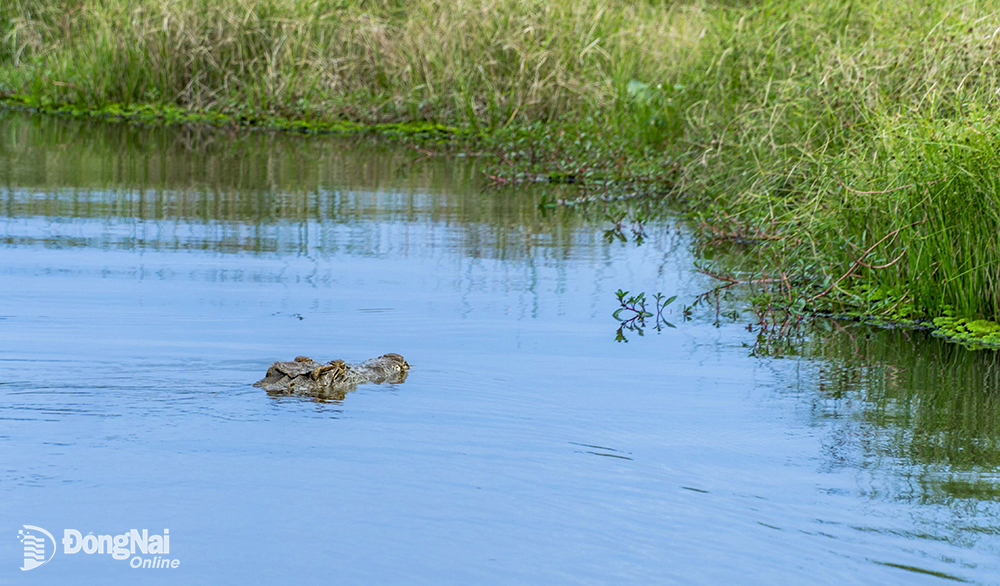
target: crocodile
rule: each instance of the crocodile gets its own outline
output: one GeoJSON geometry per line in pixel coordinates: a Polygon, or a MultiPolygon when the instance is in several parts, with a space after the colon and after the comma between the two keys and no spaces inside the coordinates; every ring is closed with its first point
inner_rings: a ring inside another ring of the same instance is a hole
{"type": "Polygon", "coordinates": [[[293,361],[272,363],[264,378],[253,384],[273,395],[305,395],[342,400],[347,393],[363,383],[402,383],[406,378],[410,366],[400,354],[389,353],[357,364],[349,364],[342,360],[332,360],[324,364],[317,362],[306,356],[298,356],[293,361]]]}

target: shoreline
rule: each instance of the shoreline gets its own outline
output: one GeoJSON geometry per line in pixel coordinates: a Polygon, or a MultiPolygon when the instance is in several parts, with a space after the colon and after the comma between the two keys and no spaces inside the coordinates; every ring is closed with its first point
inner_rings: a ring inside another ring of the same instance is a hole
{"type": "MultiPolygon", "coordinates": [[[[21,95],[0,95],[0,108],[51,116],[165,127],[176,126],[196,126],[243,131],[285,132],[307,136],[339,135],[352,136],[366,135],[388,140],[402,140],[427,146],[461,147],[473,144],[486,147],[486,155],[494,160],[494,169],[499,175],[487,174],[488,179],[501,188],[543,179],[552,184],[567,184],[586,194],[577,199],[541,201],[541,207],[584,206],[609,202],[624,203],[626,207],[618,223],[632,221],[633,211],[628,209],[630,200],[645,201],[662,208],[663,192],[671,201],[678,201],[676,186],[669,180],[648,175],[652,160],[642,160],[633,174],[628,162],[616,173],[575,174],[564,170],[548,171],[536,164],[528,165],[513,155],[505,155],[502,150],[509,137],[505,135],[475,135],[465,129],[434,123],[370,123],[292,119],[275,116],[248,117],[155,104],[109,104],[99,109],[88,109],[70,103],[46,104],[39,99],[21,95]],[[646,189],[649,193],[635,192],[625,195],[587,196],[587,183],[608,185],[614,183],[613,192],[622,193],[629,189],[646,189]]],[[[759,315],[777,312],[789,315],[811,316],[858,322],[881,327],[929,330],[932,335],[974,350],[983,349],[1000,350],[1000,322],[958,316],[947,305],[936,312],[920,312],[906,302],[907,296],[875,296],[877,303],[857,304],[858,291],[845,291],[855,295],[854,303],[847,302],[839,296],[822,305],[812,307],[800,301],[816,291],[818,284],[812,281],[765,289],[765,297],[749,296],[748,305],[754,307],[759,315]],[[892,311],[882,312],[891,303],[892,311]]],[[[692,228],[702,241],[722,233],[741,245],[760,246],[771,238],[765,233],[732,236],[729,232],[733,223],[724,206],[715,206],[703,197],[682,205],[701,222],[692,228]]],[[[538,141],[552,140],[546,130],[513,128],[514,134],[531,135],[538,141]]],[[[735,270],[752,256],[746,251],[739,251],[736,266],[722,263],[727,275],[737,274],[735,270]]],[[[708,274],[738,284],[756,283],[708,274]]],[[[755,265],[753,270],[760,273],[766,265],[755,265]]],[[[447,156],[455,152],[431,153],[447,156]]]]}
{"type": "Polygon", "coordinates": [[[435,123],[423,122],[380,123],[366,124],[343,121],[332,122],[317,120],[294,119],[277,116],[246,116],[189,109],[159,104],[139,104],[125,105],[117,103],[110,103],[99,109],[80,107],[71,103],[47,103],[29,96],[0,93],[0,107],[48,115],[76,118],[88,118],[116,122],[128,122],[154,126],[198,125],[219,128],[276,131],[321,135],[378,135],[388,137],[411,138],[427,142],[449,142],[462,133],[460,129],[435,123]]]}
{"type": "Polygon", "coordinates": [[[61,0],[28,0],[0,5],[0,92],[9,104],[65,116],[126,119],[139,124],[206,124],[221,128],[401,137],[432,150],[480,152],[494,187],[542,180],[571,186],[542,205],[588,207],[620,232],[662,212],[663,201],[643,202],[643,193],[680,199],[707,248],[720,240],[753,247],[753,254],[733,255],[729,263],[705,267],[726,279],[767,281],[766,304],[802,313],[838,295],[866,313],[897,315],[886,299],[926,317],[965,318],[965,324],[946,323],[962,334],[967,324],[1000,320],[1000,152],[1000,70],[999,11],[992,6],[947,0],[917,9],[880,0],[777,0],[752,4],[702,0],[674,2],[479,0],[453,5],[426,0],[391,3],[309,3],[298,0],[182,0],[166,3],[142,0],[66,3],[61,0]]]}

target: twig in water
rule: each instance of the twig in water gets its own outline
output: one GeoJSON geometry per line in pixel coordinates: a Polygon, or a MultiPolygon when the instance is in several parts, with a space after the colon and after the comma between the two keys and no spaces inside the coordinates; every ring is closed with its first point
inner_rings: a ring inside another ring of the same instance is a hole
{"type": "Polygon", "coordinates": [[[713,273],[699,267],[698,271],[718,280],[725,281],[733,285],[738,284],[757,284],[775,282],[781,281],[780,279],[772,278],[766,278],[750,280],[741,280],[713,273]]]}
{"type": "Polygon", "coordinates": [[[433,152],[416,146],[412,144],[406,146],[428,157],[431,157],[437,154],[433,152]]]}
{"type": "Polygon", "coordinates": [[[487,173],[483,173],[493,182],[494,185],[507,185],[510,183],[510,179],[502,177],[487,173]]]}

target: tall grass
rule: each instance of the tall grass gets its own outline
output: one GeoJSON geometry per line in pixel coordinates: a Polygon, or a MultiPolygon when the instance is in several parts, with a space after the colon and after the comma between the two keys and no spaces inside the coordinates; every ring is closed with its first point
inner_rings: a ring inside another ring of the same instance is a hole
{"type": "Polygon", "coordinates": [[[438,119],[491,127],[512,120],[550,120],[581,106],[611,106],[619,87],[633,77],[648,77],[698,39],[685,24],[690,9],[620,2],[611,7],[597,0],[578,2],[548,2],[533,0],[496,0],[345,2],[330,0],[15,0],[1,8],[3,84],[8,91],[25,91],[57,100],[92,104],[160,101],[202,108],[234,108],[341,117],[363,120],[438,119]],[[675,17],[662,19],[664,9],[675,17]]]}
{"type": "MultiPolygon", "coordinates": [[[[933,314],[949,304],[965,316],[1000,318],[1000,184],[994,177],[1000,143],[995,112],[1000,96],[1000,5],[966,0],[899,2],[893,0],[629,1],[621,0],[381,0],[354,2],[331,0],[8,0],[0,4],[0,91],[97,108],[108,103],[157,103],[253,114],[369,122],[427,120],[462,125],[489,135],[506,128],[544,128],[552,136],[584,127],[633,156],[670,158],[681,167],[679,185],[709,216],[721,211],[785,238],[768,245],[801,265],[821,289],[853,267],[856,275],[837,285],[865,283],[902,297],[933,314]],[[858,265],[853,262],[881,237],[908,225],[858,265]]],[[[584,156],[608,157],[607,149],[594,149],[584,156]]]]}

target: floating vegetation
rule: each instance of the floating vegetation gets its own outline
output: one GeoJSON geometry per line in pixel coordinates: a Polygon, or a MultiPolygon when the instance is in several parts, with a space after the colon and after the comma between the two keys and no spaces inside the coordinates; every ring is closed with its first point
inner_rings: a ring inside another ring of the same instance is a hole
{"type": "Polygon", "coordinates": [[[673,324],[666,320],[666,308],[676,300],[676,296],[666,297],[661,293],[657,293],[652,301],[652,308],[655,313],[647,309],[647,300],[643,291],[633,296],[630,292],[619,289],[615,294],[621,306],[613,312],[612,317],[620,322],[615,337],[616,342],[628,342],[624,332],[633,332],[640,336],[644,336],[644,330],[648,327],[660,332],[664,327],[675,328],[673,324]],[[645,323],[650,318],[650,324],[645,323]]]}
{"type": "Polygon", "coordinates": [[[934,334],[962,343],[965,346],[973,348],[991,347],[1000,349],[1000,323],[988,320],[970,320],[963,318],[944,316],[933,319],[934,334]]]}
{"type": "Polygon", "coordinates": [[[99,108],[89,108],[67,103],[57,104],[27,96],[0,96],[0,105],[48,114],[78,118],[93,118],[125,121],[151,126],[174,125],[204,125],[220,127],[287,131],[308,134],[374,134],[416,139],[423,141],[451,141],[462,132],[458,129],[431,122],[361,123],[346,121],[327,122],[318,120],[290,119],[278,116],[227,114],[218,112],[187,109],[175,106],[150,104],[130,105],[111,103],[99,108]]]}

